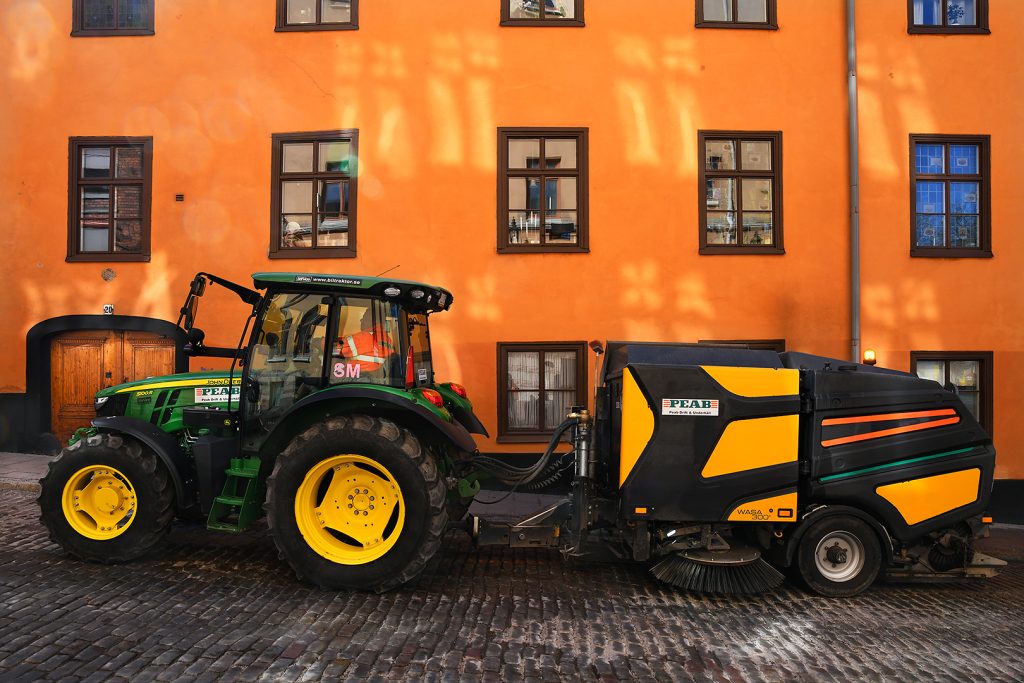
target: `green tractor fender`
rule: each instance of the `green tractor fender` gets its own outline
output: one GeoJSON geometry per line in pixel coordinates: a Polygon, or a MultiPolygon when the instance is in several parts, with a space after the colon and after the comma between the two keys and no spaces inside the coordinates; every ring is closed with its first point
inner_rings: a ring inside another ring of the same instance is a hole
{"type": "Polygon", "coordinates": [[[333,416],[359,412],[388,418],[419,435],[427,434],[432,435],[460,450],[472,453],[476,450],[476,445],[468,430],[458,421],[447,421],[439,415],[410,398],[403,392],[391,391],[367,385],[333,387],[313,394],[294,404],[283,416],[260,448],[261,454],[272,457],[283,450],[293,436],[318,422],[333,416]]]}
{"type": "Polygon", "coordinates": [[[136,439],[152,450],[167,469],[174,485],[176,508],[181,512],[196,505],[194,476],[176,438],[148,422],[136,418],[124,416],[96,417],[90,423],[100,431],[124,434],[136,439]]]}

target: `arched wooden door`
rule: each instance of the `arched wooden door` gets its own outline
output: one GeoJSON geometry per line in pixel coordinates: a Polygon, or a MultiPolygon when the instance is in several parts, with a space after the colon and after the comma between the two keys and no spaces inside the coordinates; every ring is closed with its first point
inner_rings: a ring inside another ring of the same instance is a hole
{"type": "Polygon", "coordinates": [[[51,344],[51,430],[63,444],[78,427],[87,426],[95,415],[94,396],[100,389],[128,381],[173,373],[175,366],[175,348],[173,339],[147,332],[108,330],[84,330],[64,333],[54,337],[51,344]]]}

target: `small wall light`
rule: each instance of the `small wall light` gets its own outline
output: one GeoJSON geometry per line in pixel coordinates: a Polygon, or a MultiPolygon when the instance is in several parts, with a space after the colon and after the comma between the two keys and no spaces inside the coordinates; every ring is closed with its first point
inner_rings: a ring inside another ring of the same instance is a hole
{"type": "Polygon", "coordinates": [[[863,353],[863,363],[867,365],[873,366],[877,364],[876,354],[873,349],[865,349],[863,353]]]}

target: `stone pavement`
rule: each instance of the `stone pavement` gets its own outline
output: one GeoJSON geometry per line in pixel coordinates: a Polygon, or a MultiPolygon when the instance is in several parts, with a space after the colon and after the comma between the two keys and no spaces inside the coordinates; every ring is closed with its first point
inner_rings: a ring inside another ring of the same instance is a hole
{"type": "Polygon", "coordinates": [[[38,490],[38,480],[45,475],[48,462],[52,459],[50,456],[42,455],[11,453],[0,452],[0,488],[13,488],[27,490],[38,490]]]}
{"type": "Polygon", "coordinates": [[[766,595],[728,598],[693,595],[659,584],[641,567],[627,563],[565,562],[556,552],[534,549],[474,549],[463,532],[450,532],[438,556],[416,584],[383,595],[322,591],[296,582],[262,527],[238,536],[212,534],[196,526],[176,525],[162,548],[134,563],[112,567],[85,563],[66,557],[40,526],[33,492],[0,489],[0,681],[72,680],[153,681],[349,680],[542,681],[739,681],[1024,680],[1024,528],[997,527],[981,550],[1010,561],[1000,577],[970,584],[916,585],[879,584],[855,599],[827,600],[788,585],[766,595]]]}

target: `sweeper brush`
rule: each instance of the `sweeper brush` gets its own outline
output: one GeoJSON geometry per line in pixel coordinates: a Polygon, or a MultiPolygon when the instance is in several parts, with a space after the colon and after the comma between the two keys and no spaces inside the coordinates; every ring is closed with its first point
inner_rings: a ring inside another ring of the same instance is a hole
{"type": "Polygon", "coordinates": [[[714,551],[700,550],[673,554],[660,561],[651,568],[652,574],[659,580],[682,589],[696,592],[714,594],[755,594],[772,590],[783,583],[784,576],[761,558],[757,551],[738,552],[734,551],[714,551]]]}

